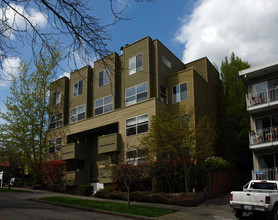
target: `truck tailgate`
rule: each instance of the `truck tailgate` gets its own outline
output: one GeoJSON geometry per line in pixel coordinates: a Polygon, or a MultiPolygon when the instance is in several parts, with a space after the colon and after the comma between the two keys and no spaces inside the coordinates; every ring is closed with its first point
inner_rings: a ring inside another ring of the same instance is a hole
{"type": "Polygon", "coordinates": [[[245,192],[235,191],[230,193],[233,194],[233,198],[231,202],[230,200],[230,204],[237,204],[253,206],[266,206],[265,201],[266,193],[256,192],[245,192]]]}

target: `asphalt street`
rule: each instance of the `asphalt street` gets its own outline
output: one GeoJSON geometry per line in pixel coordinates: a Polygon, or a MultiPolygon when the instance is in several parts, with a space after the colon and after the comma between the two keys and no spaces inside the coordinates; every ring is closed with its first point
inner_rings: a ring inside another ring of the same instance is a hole
{"type": "MultiPolygon", "coordinates": [[[[49,196],[71,196],[84,199],[84,197],[76,196],[72,195],[39,191],[30,191],[28,192],[0,192],[0,220],[12,220],[16,219],[25,220],[34,220],[38,219],[47,220],[53,219],[66,220],[76,219],[81,220],[85,219],[98,220],[116,220],[133,219],[130,217],[126,217],[118,216],[91,211],[87,211],[54,205],[32,201],[29,199],[36,199],[49,196]]],[[[213,199],[207,200],[197,207],[190,207],[166,205],[162,204],[131,202],[134,204],[138,204],[153,207],[162,207],[175,209],[179,211],[172,214],[162,216],[157,219],[162,220],[236,220],[237,218],[233,215],[232,210],[229,206],[229,195],[227,194],[213,199]]],[[[242,218],[237,220],[272,220],[271,216],[257,216],[250,213],[248,214],[245,213],[242,218]]],[[[86,199],[97,199],[93,197],[86,197],[86,199]]],[[[120,203],[125,201],[116,201],[120,203]]],[[[96,200],[102,200],[101,198],[96,200]]]]}

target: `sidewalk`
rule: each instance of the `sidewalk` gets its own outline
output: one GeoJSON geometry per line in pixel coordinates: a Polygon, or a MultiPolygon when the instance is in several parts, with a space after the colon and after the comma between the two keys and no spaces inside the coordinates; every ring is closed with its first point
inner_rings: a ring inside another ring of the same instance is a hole
{"type": "MultiPolygon", "coordinates": [[[[171,220],[185,220],[183,219],[198,220],[204,219],[223,220],[235,219],[229,206],[229,195],[227,194],[214,199],[208,200],[203,203],[197,207],[190,207],[170,205],[155,203],[131,202],[133,204],[151,207],[155,207],[173,209],[178,211],[174,213],[162,216],[156,218],[140,217],[123,214],[122,216],[128,217],[132,219],[148,219],[171,220]]],[[[92,200],[103,201],[115,202],[120,203],[126,203],[126,201],[118,200],[112,200],[92,197],[88,197],[76,195],[62,193],[58,193],[39,190],[35,190],[22,188],[22,190],[33,192],[32,194],[28,194],[29,198],[25,198],[27,199],[36,200],[42,197],[59,196],[71,197],[75,198],[92,200]]],[[[94,210],[96,211],[109,214],[113,214],[113,213],[100,210],[94,210]]],[[[21,188],[12,188],[14,189],[21,190],[21,188]]]]}

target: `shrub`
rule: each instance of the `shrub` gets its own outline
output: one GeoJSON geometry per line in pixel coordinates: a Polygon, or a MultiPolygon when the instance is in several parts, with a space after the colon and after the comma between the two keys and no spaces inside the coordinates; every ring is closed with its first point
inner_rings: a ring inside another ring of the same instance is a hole
{"type": "Polygon", "coordinates": [[[105,195],[108,193],[104,190],[106,189],[101,189],[97,191],[94,195],[94,197],[99,198],[105,198],[105,195]]]}
{"type": "Polygon", "coordinates": [[[118,191],[116,192],[107,193],[105,196],[106,199],[114,199],[123,200],[127,200],[127,196],[126,194],[128,193],[118,191]]]}
{"type": "Polygon", "coordinates": [[[156,193],[148,195],[148,198],[149,202],[154,203],[161,203],[168,204],[168,198],[166,197],[161,193],[156,193]]]}
{"type": "Polygon", "coordinates": [[[114,187],[111,183],[110,185],[106,185],[104,188],[104,190],[106,193],[110,193],[114,191],[114,187]]]}
{"type": "Polygon", "coordinates": [[[148,202],[147,193],[148,192],[136,191],[131,193],[130,194],[130,200],[132,201],[147,202],[148,202]]]}
{"type": "Polygon", "coordinates": [[[84,196],[91,196],[93,192],[93,186],[89,185],[80,185],[78,188],[79,195],[84,196]]]}
{"type": "Polygon", "coordinates": [[[208,157],[205,161],[204,165],[208,171],[221,170],[230,170],[231,168],[231,166],[229,162],[220,157],[216,157],[212,156],[213,157],[208,157]]]}

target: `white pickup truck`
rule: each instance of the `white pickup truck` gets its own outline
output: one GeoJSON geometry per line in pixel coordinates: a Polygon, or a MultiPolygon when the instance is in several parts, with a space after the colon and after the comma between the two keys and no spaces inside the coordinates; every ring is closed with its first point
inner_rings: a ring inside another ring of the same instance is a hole
{"type": "Polygon", "coordinates": [[[272,213],[274,220],[278,220],[278,191],[277,187],[278,185],[278,181],[262,180],[252,180],[244,186],[242,191],[232,191],[230,194],[230,207],[233,208],[233,211],[236,217],[239,218],[243,215],[243,212],[248,212],[259,213],[263,214],[272,213]]]}

